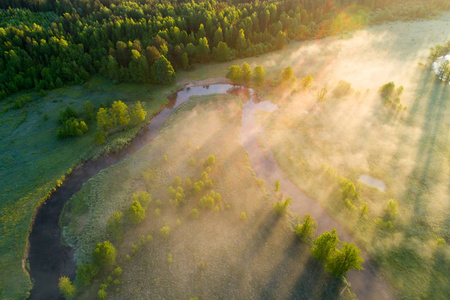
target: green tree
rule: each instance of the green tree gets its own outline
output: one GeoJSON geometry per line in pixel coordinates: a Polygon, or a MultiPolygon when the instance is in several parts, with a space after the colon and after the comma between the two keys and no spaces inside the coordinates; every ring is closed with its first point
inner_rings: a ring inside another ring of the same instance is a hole
{"type": "Polygon", "coordinates": [[[113,117],[115,125],[116,126],[127,126],[130,121],[130,116],[128,110],[128,108],[126,104],[119,100],[120,101],[114,101],[111,110],[113,117]]]}
{"type": "Polygon", "coordinates": [[[397,218],[398,208],[398,203],[395,201],[391,199],[387,204],[385,208],[384,217],[384,221],[393,221],[397,218]]]}
{"type": "Polygon", "coordinates": [[[103,243],[99,243],[94,250],[93,255],[93,259],[95,264],[101,268],[104,267],[112,265],[115,263],[117,252],[113,244],[108,241],[104,241],[103,243]]]}
{"type": "Polygon", "coordinates": [[[213,45],[215,46],[217,46],[221,43],[219,42],[223,42],[223,33],[221,27],[217,27],[219,28],[215,31],[213,39],[213,45]]]}
{"type": "Polygon", "coordinates": [[[83,286],[85,285],[89,285],[94,277],[98,274],[99,268],[97,265],[91,264],[83,264],[78,267],[77,272],[76,279],[77,283],[83,286]]]}
{"type": "Polygon", "coordinates": [[[279,31],[276,37],[276,49],[283,49],[287,46],[288,42],[287,40],[287,36],[285,32],[279,31]]]}
{"type": "Polygon", "coordinates": [[[284,69],[281,73],[281,79],[285,81],[291,80],[293,77],[293,71],[291,67],[289,65],[288,67],[284,69]]]}
{"type": "Polygon", "coordinates": [[[332,229],[331,232],[325,232],[315,239],[314,240],[314,245],[311,249],[311,253],[318,261],[322,262],[326,262],[331,254],[335,251],[338,241],[337,231],[334,229],[332,229]]]}
{"type": "Polygon", "coordinates": [[[182,55],[181,60],[183,68],[186,70],[189,68],[189,59],[187,51],[186,53],[185,51],[182,55]]]}
{"type": "Polygon", "coordinates": [[[62,295],[66,298],[72,297],[73,296],[75,292],[75,288],[68,277],[63,277],[59,278],[59,288],[62,295]]]}
{"type": "Polygon", "coordinates": [[[257,84],[259,85],[263,83],[265,78],[265,72],[262,66],[260,65],[254,68],[253,74],[253,78],[256,83],[257,84]]]}
{"type": "Polygon", "coordinates": [[[242,80],[245,83],[249,83],[252,79],[252,70],[249,64],[245,62],[243,62],[240,67],[241,70],[242,80]]]}
{"type": "Polygon", "coordinates": [[[158,83],[164,84],[168,84],[172,83],[175,79],[175,72],[172,66],[168,60],[166,59],[164,55],[161,55],[156,62],[153,67],[155,78],[158,83]]]}
{"type": "Polygon", "coordinates": [[[93,120],[95,117],[95,106],[88,100],[86,101],[84,101],[84,111],[87,120],[93,120]]]}
{"type": "Polygon", "coordinates": [[[240,84],[242,79],[242,76],[241,69],[238,65],[234,65],[230,67],[226,77],[231,80],[233,84],[240,84]]]}
{"type": "Polygon", "coordinates": [[[132,223],[136,225],[142,222],[145,218],[145,209],[141,206],[140,202],[135,200],[135,201],[132,202],[132,204],[129,209],[129,216],[132,223]]]}
{"type": "Polygon", "coordinates": [[[277,201],[274,205],[274,211],[276,215],[282,216],[286,214],[288,206],[291,204],[291,200],[292,199],[288,198],[283,201],[277,201]]]}
{"type": "Polygon", "coordinates": [[[142,106],[140,101],[137,101],[136,103],[129,108],[129,112],[131,121],[131,123],[135,125],[140,123],[145,120],[147,113],[142,106]]]}
{"type": "Polygon", "coordinates": [[[245,50],[247,45],[245,36],[244,31],[243,29],[240,29],[238,35],[236,42],[236,48],[239,52],[243,52],[245,50]]]}
{"type": "Polygon", "coordinates": [[[310,214],[305,214],[301,224],[296,225],[295,230],[296,234],[302,242],[304,242],[309,244],[312,242],[312,238],[317,228],[317,223],[314,218],[312,218],[310,214]]]}
{"type": "Polygon", "coordinates": [[[361,252],[353,243],[342,243],[342,249],[336,249],[329,259],[327,266],[327,268],[333,276],[339,277],[343,276],[349,271],[353,269],[361,270],[364,268],[361,266],[364,262],[364,258],[363,260],[360,256],[361,252]]]}
{"type": "Polygon", "coordinates": [[[222,42],[219,42],[217,49],[216,47],[215,56],[216,60],[221,61],[225,61],[229,60],[230,56],[230,51],[228,45],[224,42],[220,41],[222,42]]]}
{"type": "Polygon", "coordinates": [[[208,61],[210,52],[210,50],[207,38],[205,37],[199,39],[199,44],[197,47],[197,55],[200,59],[202,62],[208,61]]]}

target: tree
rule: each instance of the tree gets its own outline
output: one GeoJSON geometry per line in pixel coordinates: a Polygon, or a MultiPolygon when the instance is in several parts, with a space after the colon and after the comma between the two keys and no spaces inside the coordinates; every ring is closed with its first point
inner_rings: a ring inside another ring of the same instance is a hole
{"type": "Polygon", "coordinates": [[[206,62],[204,61],[208,61],[209,57],[210,50],[207,38],[205,37],[199,39],[199,44],[197,47],[197,55],[200,60],[206,62]]]}
{"type": "Polygon", "coordinates": [[[291,203],[291,199],[289,198],[288,198],[283,201],[277,201],[273,206],[275,214],[281,216],[285,215],[286,212],[288,207],[291,203]]]}
{"type": "Polygon", "coordinates": [[[92,278],[96,276],[98,274],[99,268],[99,267],[93,264],[83,264],[78,267],[76,275],[76,281],[81,285],[89,285],[91,282],[92,278]]]}
{"type": "Polygon", "coordinates": [[[301,87],[305,90],[311,87],[313,83],[313,80],[311,76],[309,75],[308,75],[302,79],[300,83],[301,87]]]}
{"type": "Polygon", "coordinates": [[[106,108],[102,108],[102,107],[98,110],[97,115],[97,128],[101,131],[106,131],[113,127],[114,125],[111,118],[110,117],[106,108]]]}
{"type": "Polygon", "coordinates": [[[360,265],[365,261],[360,257],[361,251],[352,243],[342,243],[342,249],[336,249],[329,259],[327,266],[327,268],[333,276],[339,277],[343,276],[349,271],[353,269],[361,270],[364,268],[360,265]]]}
{"type": "Polygon", "coordinates": [[[379,91],[379,92],[383,99],[384,98],[390,97],[393,93],[395,89],[395,83],[393,82],[389,82],[383,85],[382,85],[379,91]]]}
{"type": "Polygon", "coordinates": [[[241,69],[238,65],[234,65],[230,67],[226,77],[231,80],[233,84],[240,84],[242,79],[242,76],[241,69]]]}
{"type": "Polygon", "coordinates": [[[398,203],[391,199],[387,204],[385,208],[384,219],[386,221],[393,221],[397,218],[398,208],[398,203]]]}
{"type": "Polygon", "coordinates": [[[281,79],[285,81],[287,81],[293,78],[293,71],[291,67],[289,65],[288,67],[284,69],[281,73],[281,79]]]}
{"type": "Polygon", "coordinates": [[[62,295],[66,298],[72,297],[73,296],[75,292],[75,288],[68,277],[63,277],[59,278],[59,288],[62,295]]]}
{"type": "Polygon", "coordinates": [[[145,218],[145,208],[142,207],[140,203],[140,202],[135,200],[135,201],[132,202],[132,204],[129,209],[129,216],[132,223],[136,225],[142,222],[145,218]]]}
{"type": "Polygon", "coordinates": [[[301,241],[309,244],[312,240],[312,238],[317,228],[317,223],[314,218],[312,218],[310,214],[305,214],[305,215],[302,221],[302,224],[298,224],[295,228],[296,235],[298,236],[301,241]]]}
{"type": "Polygon", "coordinates": [[[119,100],[120,101],[114,101],[112,107],[111,106],[111,111],[114,121],[114,125],[117,126],[127,126],[130,121],[130,116],[128,112],[128,108],[126,104],[119,100]]]}
{"type": "Polygon", "coordinates": [[[213,45],[215,46],[217,46],[221,43],[219,42],[223,42],[223,33],[221,27],[219,27],[214,34],[213,41],[213,45]]]}
{"type": "Polygon", "coordinates": [[[87,120],[93,120],[95,117],[95,106],[88,100],[86,101],[84,101],[84,111],[87,120]]]}
{"type": "Polygon", "coordinates": [[[252,70],[249,64],[245,62],[243,62],[240,67],[242,76],[242,81],[245,83],[247,83],[251,81],[252,77],[252,70]]]}
{"type": "Polygon", "coordinates": [[[332,229],[331,232],[326,232],[322,234],[313,241],[315,245],[311,249],[311,254],[320,262],[327,262],[328,258],[335,250],[338,242],[337,231],[334,229],[332,229]]]}
{"type": "Polygon", "coordinates": [[[93,255],[94,263],[101,268],[104,267],[112,265],[115,263],[117,252],[113,244],[108,241],[104,241],[103,243],[99,243],[94,250],[93,255]]]}
{"type": "Polygon", "coordinates": [[[185,52],[182,54],[181,61],[182,65],[185,70],[187,70],[189,66],[189,59],[188,54],[189,53],[185,52]]]}
{"type": "Polygon", "coordinates": [[[216,49],[215,56],[216,60],[221,61],[225,61],[229,60],[230,55],[230,51],[228,45],[224,42],[220,41],[222,42],[219,42],[218,46],[216,49]]]}
{"type": "Polygon", "coordinates": [[[276,37],[276,49],[283,49],[287,46],[288,42],[287,40],[287,36],[285,32],[279,31],[276,37]]]}
{"type": "Polygon", "coordinates": [[[243,52],[246,48],[246,44],[247,45],[245,36],[244,31],[243,29],[240,29],[238,35],[236,42],[236,48],[239,52],[243,52]]]}
{"type": "Polygon", "coordinates": [[[253,76],[253,80],[259,85],[263,83],[264,81],[265,76],[265,72],[262,66],[261,65],[254,67],[253,76]]]}
{"type": "Polygon", "coordinates": [[[145,120],[147,113],[143,108],[140,101],[137,101],[135,104],[130,107],[129,108],[129,113],[131,121],[132,124],[135,125],[140,123],[145,120]]]}
{"type": "Polygon", "coordinates": [[[166,59],[164,55],[161,55],[156,62],[153,67],[154,73],[154,77],[157,82],[163,84],[168,84],[172,83],[175,79],[175,72],[172,66],[168,60],[166,59]]]}

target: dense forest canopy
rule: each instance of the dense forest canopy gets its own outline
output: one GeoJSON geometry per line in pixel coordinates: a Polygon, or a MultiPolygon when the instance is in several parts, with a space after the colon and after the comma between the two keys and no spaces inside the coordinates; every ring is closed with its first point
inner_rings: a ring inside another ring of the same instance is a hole
{"type": "MultiPolygon", "coordinates": [[[[370,11],[378,10],[388,4],[408,2],[404,0],[329,0],[215,1],[133,0],[127,1],[107,0],[5,0],[0,2],[0,98],[20,90],[33,88],[39,91],[83,82],[93,73],[100,73],[119,82],[168,83],[174,80],[174,71],[180,68],[189,69],[193,63],[230,60],[236,57],[254,56],[285,47],[290,40],[303,40],[336,34],[360,27],[367,22],[367,16],[370,11]]],[[[425,16],[436,7],[448,8],[450,4],[445,0],[424,1],[417,1],[419,8],[409,13],[417,17],[425,16]]]]}

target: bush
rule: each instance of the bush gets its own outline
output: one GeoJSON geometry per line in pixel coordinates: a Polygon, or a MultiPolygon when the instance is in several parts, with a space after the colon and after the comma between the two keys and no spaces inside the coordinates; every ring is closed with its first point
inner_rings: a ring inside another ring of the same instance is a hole
{"type": "Polygon", "coordinates": [[[73,296],[75,292],[75,288],[68,277],[63,277],[59,278],[59,288],[62,295],[66,298],[72,297],[73,296]]]}
{"type": "Polygon", "coordinates": [[[241,212],[240,217],[241,220],[246,220],[247,218],[246,213],[245,212],[241,212]]]}
{"type": "Polygon", "coordinates": [[[384,221],[393,221],[397,218],[398,208],[398,203],[390,199],[385,208],[384,217],[384,221]]]}
{"type": "Polygon", "coordinates": [[[173,263],[173,258],[172,254],[168,254],[168,258],[167,261],[169,264],[173,263]]]}
{"type": "Polygon", "coordinates": [[[353,92],[353,90],[351,86],[351,83],[348,82],[343,80],[340,80],[337,85],[333,91],[333,93],[334,97],[339,98],[346,96],[353,92]]]}
{"type": "Polygon", "coordinates": [[[280,77],[281,80],[286,81],[291,80],[293,77],[293,71],[291,67],[290,66],[286,68],[281,72],[280,77]]]}
{"type": "Polygon", "coordinates": [[[104,144],[105,142],[105,133],[103,132],[98,132],[96,133],[95,134],[94,139],[95,143],[99,146],[104,144]]]}
{"type": "Polygon", "coordinates": [[[206,162],[207,166],[211,166],[215,164],[215,159],[214,155],[209,155],[206,162]]]}
{"type": "Polygon", "coordinates": [[[58,129],[57,134],[58,138],[61,139],[71,136],[81,136],[88,131],[88,128],[86,124],[83,120],[75,118],[71,118],[63,122],[63,127],[58,129]]]}
{"type": "Polygon", "coordinates": [[[107,299],[107,294],[105,290],[104,289],[100,289],[98,292],[98,295],[99,299],[103,300],[107,299]]]}
{"type": "Polygon", "coordinates": [[[302,79],[300,83],[301,86],[304,90],[309,88],[312,87],[313,81],[312,76],[308,75],[302,79]]]}
{"type": "Polygon", "coordinates": [[[213,208],[214,210],[215,202],[214,198],[210,195],[207,195],[203,197],[199,200],[199,206],[203,208],[208,208],[212,210],[213,208]]]}
{"type": "Polygon", "coordinates": [[[291,203],[291,199],[289,198],[288,198],[283,201],[277,201],[274,205],[274,210],[275,214],[280,215],[278,216],[283,216],[286,212],[288,207],[291,203]]]}
{"type": "Polygon", "coordinates": [[[84,285],[89,285],[91,282],[92,278],[93,278],[98,274],[99,268],[99,267],[93,264],[83,264],[78,267],[77,272],[76,279],[77,283],[83,286],[84,285]]]}
{"type": "Polygon", "coordinates": [[[170,227],[167,225],[165,226],[160,229],[160,233],[161,237],[165,238],[167,239],[170,235],[170,231],[171,233],[170,227]]]}
{"type": "Polygon", "coordinates": [[[191,209],[189,213],[189,218],[192,219],[198,219],[199,217],[199,211],[196,209],[191,209]]]}
{"type": "Polygon", "coordinates": [[[123,233],[123,226],[122,228],[123,220],[123,213],[119,212],[114,212],[113,216],[111,216],[108,220],[107,231],[114,240],[116,240],[120,239],[123,233]]]}
{"type": "Polygon", "coordinates": [[[116,277],[116,278],[121,276],[123,272],[123,271],[121,267],[117,267],[112,273],[112,276],[116,277]]]}
{"type": "Polygon", "coordinates": [[[93,255],[94,263],[101,268],[104,267],[112,265],[115,263],[117,252],[114,246],[108,241],[104,241],[103,243],[98,243],[93,253],[93,255]]]}
{"type": "Polygon", "coordinates": [[[151,203],[152,199],[150,194],[145,191],[140,191],[136,193],[133,193],[133,200],[135,201],[139,201],[139,202],[144,209],[144,210],[147,209],[149,203],[151,203]]]}
{"type": "Polygon", "coordinates": [[[60,111],[60,116],[58,120],[58,123],[63,124],[68,120],[71,119],[77,119],[79,118],[79,114],[72,108],[73,107],[67,106],[65,110],[60,111]]]}
{"type": "Polygon", "coordinates": [[[382,98],[392,97],[391,96],[395,89],[395,83],[393,82],[389,82],[383,85],[382,85],[379,91],[380,94],[382,98]]]}
{"type": "Polygon", "coordinates": [[[310,214],[305,214],[301,224],[296,225],[295,230],[296,234],[302,242],[304,242],[309,244],[312,242],[312,238],[317,228],[317,223],[314,218],[312,218],[310,214]]]}
{"type": "Polygon", "coordinates": [[[136,225],[142,222],[145,218],[146,217],[145,212],[145,208],[142,207],[140,203],[140,202],[135,200],[135,201],[132,202],[132,204],[129,209],[129,217],[132,223],[136,225]]]}

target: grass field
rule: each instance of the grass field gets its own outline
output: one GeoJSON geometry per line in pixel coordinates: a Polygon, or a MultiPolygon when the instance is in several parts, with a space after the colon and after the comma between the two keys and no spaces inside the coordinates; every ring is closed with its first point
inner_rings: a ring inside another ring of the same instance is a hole
{"type": "MultiPolygon", "coordinates": [[[[319,41],[299,47],[296,53],[298,60],[292,67],[300,78],[308,74],[314,75],[314,86],[310,90],[294,93],[274,90],[265,97],[278,103],[281,109],[271,114],[259,113],[259,120],[265,127],[266,142],[286,175],[312,198],[318,201],[351,232],[358,242],[380,266],[382,272],[401,299],[450,299],[448,281],[450,274],[450,250],[448,245],[450,238],[449,206],[450,158],[449,138],[450,126],[450,87],[438,80],[426,65],[430,47],[445,42],[450,36],[449,18],[447,13],[444,19],[407,23],[390,23],[354,33],[352,37],[319,41]],[[393,80],[397,86],[404,85],[405,92],[400,99],[406,110],[397,111],[386,105],[378,94],[379,86],[393,80]],[[361,200],[354,202],[356,210],[352,211],[345,206],[339,186],[339,176],[349,178],[359,185],[361,200]],[[398,216],[392,223],[393,229],[382,228],[377,220],[385,218],[385,207],[390,199],[399,203],[398,216]],[[385,193],[357,181],[364,173],[381,180],[388,186],[385,193]],[[332,93],[340,79],[351,83],[354,90],[346,96],[336,98],[332,93]],[[324,86],[328,91],[324,104],[316,100],[317,93],[324,86]],[[369,210],[366,217],[361,217],[359,209],[366,203],[369,210]]],[[[281,58],[277,65],[283,65],[281,58]]]]}
{"type": "Polygon", "coordinates": [[[27,273],[21,268],[27,241],[27,237],[34,211],[37,206],[61,181],[70,170],[82,161],[99,155],[104,152],[122,146],[137,132],[137,128],[111,136],[103,146],[97,147],[94,142],[95,121],[88,122],[89,132],[81,137],[58,140],[56,134],[58,127],[59,111],[69,105],[79,111],[83,111],[83,101],[89,100],[98,107],[100,103],[106,103],[108,98],[112,101],[121,99],[129,103],[140,100],[148,112],[148,119],[167,102],[167,95],[174,88],[127,84],[115,85],[100,78],[95,77],[83,86],[66,87],[54,90],[42,97],[35,93],[15,95],[2,103],[3,109],[19,98],[29,97],[30,101],[20,109],[10,109],[0,115],[0,183],[0,230],[1,234],[0,247],[0,298],[5,299],[23,298],[30,288],[31,283],[27,273]],[[44,115],[48,115],[48,120],[44,120],[44,115]]]}
{"type": "MultiPolygon", "coordinates": [[[[298,242],[285,220],[276,217],[272,209],[273,203],[262,182],[256,178],[250,167],[246,152],[238,142],[242,105],[238,97],[226,95],[196,97],[182,106],[169,118],[158,138],[128,159],[101,172],[90,180],[66,205],[61,221],[64,226],[65,240],[76,247],[77,263],[91,262],[91,254],[96,244],[108,238],[105,228],[109,217],[116,211],[125,211],[132,202],[131,194],[138,191],[148,191],[153,199],[148,208],[146,220],[135,228],[128,227],[122,240],[114,243],[118,249],[118,264],[125,270],[118,285],[110,284],[107,290],[109,299],[147,299],[151,298],[182,299],[197,297],[204,299],[222,298],[233,299],[273,298],[282,299],[302,298],[335,299],[345,287],[345,282],[331,276],[310,256],[308,247],[298,242]],[[189,195],[187,186],[183,183],[187,196],[185,205],[177,208],[170,205],[167,189],[176,176],[181,176],[183,182],[188,178],[196,182],[206,167],[200,162],[211,154],[215,155],[215,162],[209,175],[213,182],[213,190],[221,194],[222,199],[213,210],[199,208],[198,201],[202,195],[189,195]],[[137,245],[142,236],[152,235],[153,241],[142,245],[136,253],[132,254],[132,245],[137,245]],[[170,226],[170,237],[166,239],[159,236],[159,228],[170,226]],[[189,219],[189,211],[194,208],[199,210],[199,219],[189,219]],[[146,182],[141,173],[153,171],[152,182],[146,182]],[[195,166],[189,163],[190,158],[195,158],[195,166]],[[247,219],[242,220],[240,216],[244,211],[247,219]],[[125,259],[127,253],[131,258],[130,262],[125,259]]],[[[91,287],[82,289],[76,298],[83,299],[95,298],[100,286],[106,279],[108,273],[101,275],[91,287]]],[[[344,298],[351,297],[347,289],[344,298]]]]}

